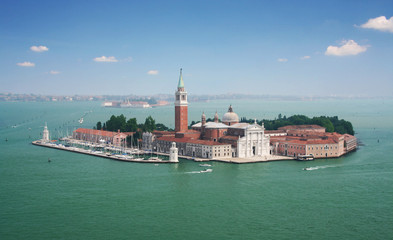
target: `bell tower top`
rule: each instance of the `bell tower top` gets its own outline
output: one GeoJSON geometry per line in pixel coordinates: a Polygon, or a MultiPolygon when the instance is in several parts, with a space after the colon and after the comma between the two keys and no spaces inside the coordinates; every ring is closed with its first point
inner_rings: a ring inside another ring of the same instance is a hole
{"type": "Polygon", "coordinates": [[[180,73],[178,85],[178,91],[184,91],[184,83],[182,75],[182,68],[180,68],[180,73]]]}
{"type": "Polygon", "coordinates": [[[175,106],[186,106],[188,105],[187,98],[187,92],[185,91],[183,78],[182,75],[182,69],[180,69],[180,75],[179,77],[178,88],[175,94],[176,99],[175,100],[175,106]]]}

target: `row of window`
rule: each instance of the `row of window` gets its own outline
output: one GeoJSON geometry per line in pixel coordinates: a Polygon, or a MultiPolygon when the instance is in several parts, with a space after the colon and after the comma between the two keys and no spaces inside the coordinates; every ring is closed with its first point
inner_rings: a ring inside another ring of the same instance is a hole
{"type": "MultiPolygon", "coordinates": [[[[329,146],[325,146],[324,148],[322,147],[320,147],[320,150],[326,149],[324,150],[329,150],[329,146]]],[[[312,148],[311,146],[311,150],[314,150],[313,146],[312,148]]],[[[315,147],[316,150],[318,150],[318,147],[315,147]]],[[[330,148],[331,149],[333,149],[332,145],[330,148]]],[[[308,147],[308,150],[310,150],[310,147],[308,147]]],[[[337,149],[337,146],[334,148],[337,149]]]]}
{"type": "MultiPolygon", "coordinates": [[[[299,146],[295,146],[291,145],[290,148],[293,149],[298,149],[303,150],[301,149],[305,150],[307,148],[305,147],[299,146]]],[[[325,147],[315,147],[315,150],[319,150],[317,149],[324,150],[322,149],[328,150],[329,148],[329,146],[326,145],[325,147]]],[[[308,150],[314,150],[314,147],[308,147],[308,150]]],[[[284,145],[279,145],[279,147],[284,148],[284,145]]],[[[332,148],[334,147],[330,146],[330,149],[334,149],[332,148]]],[[[334,148],[337,149],[337,146],[334,148]]]]}

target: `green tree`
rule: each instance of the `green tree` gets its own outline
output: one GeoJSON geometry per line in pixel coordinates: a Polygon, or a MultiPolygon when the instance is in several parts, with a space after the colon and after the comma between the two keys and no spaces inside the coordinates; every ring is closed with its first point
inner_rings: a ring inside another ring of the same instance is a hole
{"type": "Polygon", "coordinates": [[[310,120],[307,116],[303,115],[294,115],[288,118],[289,123],[290,122],[294,125],[300,125],[309,124],[310,122],[310,120]]]}
{"type": "Polygon", "coordinates": [[[101,130],[102,128],[102,124],[99,120],[99,122],[97,122],[96,127],[97,130],[101,130]]]}
{"type": "Polygon", "coordinates": [[[156,128],[155,120],[150,116],[148,117],[147,117],[144,124],[142,130],[143,128],[143,132],[153,132],[156,128]]]}
{"type": "Polygon", "coordinates": [[[163,131],[168,131],[169,128],[165,126],[165,125],[161,123],[157,123],[156,126],[156,130],[163,131]]]}
{"type": "Polygon", "coordinates": [[[136,132],[138,127],[138,126],[136,118],[131,118],[126,122],[125,127],[125,131],[128,132],[136,132]]]}
{"type": "Polygon", "coordinates": [[[116,116],[112,115],[110,119],[106,122],[106,127],[108,131],[116,131],[120,130],[121,131],[125,131],[126,123],[126,119],[124,115],[122,113],[120,116],[116,116]]]}
{"type": "Polygon", "coordinates": [[[326,116],[323,116],[319,117],[315,117],[313,118],[311,123],[314,124],[321,126],[326,128],[326,132],[334,132],[334,127],[331,121],[326,116]]]}

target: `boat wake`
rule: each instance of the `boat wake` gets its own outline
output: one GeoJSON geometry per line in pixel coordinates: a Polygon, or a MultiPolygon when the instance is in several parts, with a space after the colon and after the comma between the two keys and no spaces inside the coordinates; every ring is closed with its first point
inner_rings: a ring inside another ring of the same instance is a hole
{"type": "Polygon", "coordinates": [[[193,174],[202,173],[199,171],[193,171],[189,172],[184,172],[187,174],[193,174]]]}
{"type": "Polygon", "coordinates": [[[203,173],[208,173],[214,171],[211,169],[204,169],[206,170],[198,171],[185,172],[186,174],[190,174],[203,173]]]}
{"type": "Polygon", "coordinates": [[[321,166],[309,167],[303,168],[303,170],[308,171],[310,171],[322,169],[334,167],[338,167],[334,165],[324,165],[326,166],[321,166]]]}

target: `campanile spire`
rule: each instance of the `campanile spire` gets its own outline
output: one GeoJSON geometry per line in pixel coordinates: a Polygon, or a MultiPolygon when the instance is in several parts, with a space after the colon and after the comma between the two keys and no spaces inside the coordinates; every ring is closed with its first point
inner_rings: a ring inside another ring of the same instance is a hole
{"type": "Polygon", "coordinates": [[[180,68],[180,73],[178,85],[178,90],[180,90],[184,91],[184,83],[182,75],[182,68],[180,68]]]}
{"type": "Polygon", "coordinates": [[[178,132],[184,132],[188,130],[188,109],[187,92],[185,91],[183,78],[182,75],[182,69],[180,69],[180,73],[177,91],[176,90],[175,97],[175,131],[178,132]]]}

